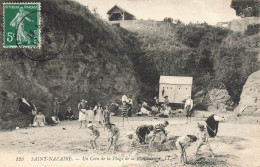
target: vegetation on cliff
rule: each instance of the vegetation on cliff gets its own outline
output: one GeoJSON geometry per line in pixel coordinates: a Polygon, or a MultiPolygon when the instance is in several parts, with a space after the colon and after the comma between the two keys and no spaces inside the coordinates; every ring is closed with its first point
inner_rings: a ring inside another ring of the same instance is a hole
{"type": "Polygon", "coordinates": [[[191,76],[194,78],[193,95],[202,90],[206,93],[211,89],[216,88],[223,88],[228,90],[229,94],[234,102],[238,104],[242,88],[248,76],[253,72],[259,69],[258,57],[259,51],[254,48],[259,47],[259,34],[248,36],[241,33],[236,33],[226,29],[211,26],[205,23],[201,24],[190,24],[186,25],[182,24],[171,24],[160,22],[161,26],[155,25],[157,26],[151,28],[150,32],[145,33],[137,31],[137,37],[142,43],[143,56],[139,58],[142,65],[143,64],[141,71],[139,73],[142,81],[146,86],[149,92],[153,91],[153,95],[157,95],[158,89],[159,75],[187,76],[191,76]],[[163,23],[167,28],[161,31],[163,23]]]}
{"type": "Polygon", "coordinates": [[[236,13],[236,15],[243,17],[259,17],[260,15],[260,4],[259,0],[232,0],[231,5],[231,7],[235,9],[236,13]]]}
{"type": "MultiPolygon", "coordinates": [[[[234,102],[238,102],[244,84],[248,76],[253,72],[259,70],[257,57],[260,51],[254,48],[259,48],[259,33],[255,32],[248,35],[233,32],[229,30],[211,26],[205,23],[201,24],[191,24],[185,25],[180,22],[173,23],[169,22],[141,21],[139,27],[144,23],[148,25],[142,29],[131,31],[112,26],[91,14],[89,10],[78,3],[67,0],[57,0],[53,1],[41,0],[43,11],[50,11],[65,22],[67,38],[66,44],[62,52],[54,59],[42,62],[30,60],[23,56],[18,48],[0,48],[0,102],[1,106],[0,111],[1,119],[5,121],[15,120],[8,125],[14,125],[19,115],[16,98],[28,97],[44,115],[50,116],[52,110],[51,103],[54,97],[58,97],[62,104],[61,112],[65,112],[66,107],[70,106],[77,115],[77,104],[81,98],[86,98],[93,107],[99,100],[104,105],[120,99],[123,93],[133,94],[135,102],[139,99],[151,99],[158,94],[159,75],[190,76],[194,77],[193,96],[199,92],[202,97],[210,90],[216,88],[226,89],[234,102]]],[[[50,32],[60,26],[47,22],[44,14],[42,20],[50,32]]],[[[59,47],[59,42],[46,39],[42,42],[47,42],[59,47]]],[[[0,31],[2,32],[3,17],[0,17],[0,31]]]]}
{"type": "MultiPolygon", "coordinates": [[[[91,106],[95,105],[98,101],[102,101],[102,105],[109,104],[116,99],[120,99],[123,93],[128,93],[136,97],[139,93],[140,82],[138,76],[134,70],[133,58],[132,50],[126,40],[123,40],[120,35],[120,29],[115,29],[103,21],[96,17],[85,7],[78,3],[66,0],[58,0],[54,1],[44,0],[40,0],[41,4],[41,10],[49,12],[60,18],[66,27],[67,40],[62,52],[53,59],[48,61],[33,61],[22,55],[19,49],[15,48],[0,48],[0,71],[0,90],[1,94],[0,103],[2,106],[0,112],[2,120],[9,120],[16,117],[20,114],[18,110],[17,99],[22,97],[27,98],[35,104],[39,111],[42,111],[45,115],[50,116],[52,111],[51,103],[54,97],[58,97],[62,104],[61,113],[65,112],[67,107],[70,106],[77,116],[77,105],[81,98],[85,98],[91,106]]],[[[42,15],[42,25],[51,37],[53,32],[58,27],[57,23],[49,22],[46,15],[42,15]]],[[[47,42],[54,46],[60,46],[58,40],[51,41],[44,37],[42,44],[47,42]]],[[[3,18],[2,16],[0,22],[2,28],[3,18]]],[[[35,1],[25,1],[29,3],[35,1]]],[[[1,28],[1,37],[3,31],[1,28]]]]}

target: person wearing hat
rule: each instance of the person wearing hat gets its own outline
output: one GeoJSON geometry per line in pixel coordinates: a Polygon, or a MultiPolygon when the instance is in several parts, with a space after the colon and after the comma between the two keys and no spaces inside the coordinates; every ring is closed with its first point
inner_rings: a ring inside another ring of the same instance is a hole
{"type": "Polygon", "coordinates": [[[164,98],[164,104],[168,105],[169,103],[168,95],[165,95],[164,98]]]}
{"type": "Polygon", "coordinates": [[[65,120],[75,120],[75,117],[71,109],[71,107],[68,107],[66,112],[65,115],[65,120]]]}
{"type": "Polygon", "coordinates": [[[60,109],[60,102],[59,102],[57,97],[54,98],[53,106],[53,110],[54,114],[53,112],[54,116],[58,116],[60,109]]]}
{"type": "Polygon", "coordinates": [[[127,137],[130,139],[134,138],[133,137],[133,133],[131,132],[127,132],[127,137]]]}
{"type": "Polygon", "coordinates": [[[185,114],[186,112],[187,122],[188,124],[188,117],[190,117],[190,123],[191,121],[191,117],[193,113],[193,99],[192,101],[191,96],[188,96],[185,102],[184,111],[185,114]]]}
{"type": "Polygon", "coordinates": [[[88,124],[87,127],[91,130],[92,134],[92,136],[90,142],[92,149],[98,149],[98,146],[96,142],[100,135],[100,133],[96,127],[95,128],[93,124],[88,124]]]}
{"type": "Polygon", "coordinates": [[[138,126],[136,130],[136,133],[139,140],[139,143],[144,144],[145,144],[147,140],[147,136],[149,135],[152,130],[153,132],[154,127],[151,125],[146,126],[148,125],[140,125],[142,126],[138,126]]]}
{"type": "Polygon", "coordinates": [[[109,132],[108,139],[109,144],[108,145],[108,146],[107,150],[108,152],[113,145],[113,152],[115,152],[117,147],[117,143],[119,139],[120,133],[119,129],[115,124],[111,123],[109,123],[105,124],[105,125],[109,132]]]}
{"type": "Polygon", "coordinates": [[[153,105],[159,107],[159,98],[158,100],[157,96],[155,96],[154,99],[153,105]]]}
{"type": "Polygon", "coordinates": [[[166,95],[164,96],[164,100],[163,107],[164,111],[167,110],[168,106],[169,106],[169,102],[168,95],[166,95]]]}
{"type": "Polygon", "coordinates": [[[160,110],[159,99],[156,97],[154,97],[153,106],[151,108],[152,112],[150,113],[153,115],[155,115],[160,112],[160,110]]]}
{"type": "Polygon", "coordinates": [[[152,144],[156,136],[160,136],[161,141],[160,142],[162,145],[164,141],[165,143],[166,137],[167,139],[167,134],[165,130],[165,129],[169,124],[169,122],[168,121],[164,121],[163,125],[162,123],[155,125],[153,133],[153,136],[150,142],[150,144],[152,144]]]}
{"type": "Polygon", "coordinates": [[[197,133],[197,137],[199,142],[198,143],[197,149],[195,155],[196,156],[199,151],[199,150],[201,147],[201,146],[205,145],[209,150],[211,153],[212,157],[214,157],[214,154],[212,150],[209,142],[208,139],[207,133],[205,129],[205,126],[201,124],[198,124],[199,131],[197,133]]]}
{"type": "Polygon", "coordinates": [[[197,137],[193,135],[184,135],[186,136],[182,136],[178,138],[175,144],[177,148],[178,152],[179,150],[179,156],[178,154],[179,159],[178,161],[179,165],[184,164],[188,161],[187,160],[186,150],[191,144],[192,143],[196,142],[197,141],[197,137]]]}

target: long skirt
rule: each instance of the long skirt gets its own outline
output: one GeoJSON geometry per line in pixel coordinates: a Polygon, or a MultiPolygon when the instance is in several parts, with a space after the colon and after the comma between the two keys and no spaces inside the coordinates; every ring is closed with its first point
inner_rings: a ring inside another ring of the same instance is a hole
{"type": "Polygon", "coordinates": [[[86,121],[87,120],[87,114],[86,114],[87,113],[87,110],[86,109],[81,109],[81,111],[79,112],[79,121],[86,121]],[[85,112],[83,113],[83,112],[85,112]],[[85,113],[85,114],[84,113],[85,113]]]}
{"type": "Polygon", "coordinates": [[[102,110],[98,110],[100,109],[96,110],[97,114],[96,112],[96,121],[101,121],[102,122],[103,121],[103,117],[102,110]]]}
{"type": "Polygon", "coordinates": [[[92,110],[88,110],[87,112],[88,116],[87,114],[88,118],[89,123],[91,121],[93,124],[94,118],[94,111],[92,110]]]}

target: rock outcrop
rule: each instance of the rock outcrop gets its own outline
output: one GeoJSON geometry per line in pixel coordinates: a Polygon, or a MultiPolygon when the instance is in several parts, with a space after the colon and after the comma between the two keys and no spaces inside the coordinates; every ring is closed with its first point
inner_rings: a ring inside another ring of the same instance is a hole
{"type": "Polygon", "coordinates": [[[239,105],[235,108],[234,112],[239,116],[242,115],[259,116],[260,112],[259,96],[260,94],[260,69],[259,71],[252,73],[248,78],[244,86],[243,85],[243,90],[241,94],[240,99],[239,105]]]}
{"type": "Polygon", "coordinates": [[[233,105],[233,101],[232,101],[230,96],[227,90],[225,89],[218,89],[214,88],[209,91],[205,97],[204,102],[208,108],[207,110],[210,111],[226,112],[234,109],[232,107],[233,105]]]}

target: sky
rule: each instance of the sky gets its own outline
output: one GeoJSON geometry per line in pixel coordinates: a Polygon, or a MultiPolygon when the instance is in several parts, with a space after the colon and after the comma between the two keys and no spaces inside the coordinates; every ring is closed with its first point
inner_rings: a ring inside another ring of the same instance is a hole
{"type": "Polygon", "coordinates": [[[218,22],[229,21],[240,18],[236,16],[234,9],[230,8],[231,0],[74,0],[86,6],[91,10],[96,7],[98,13],[102,19],[108,20],[108,15],[105,13],[115,5],[117,5],[125,9],[132,14],[136,16],[137,19],[141,19],[146,20],[151,19],[161,21],[166,17],[170,17],[174,19],[178,19],[185,23],[189,23],[190,22],[194,23],[198,22],[201,23],[206,22],[209,24],[214,25],[218,22]]]}

